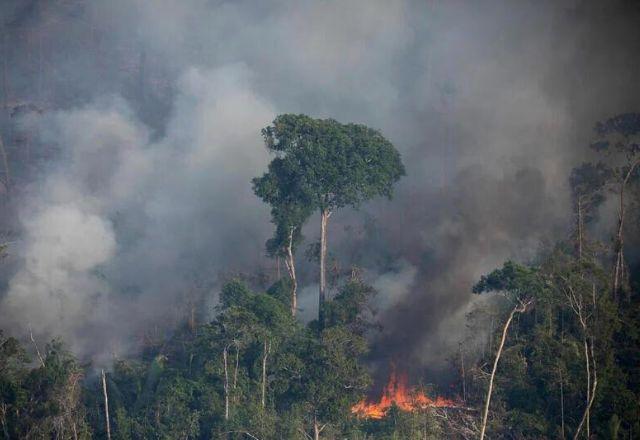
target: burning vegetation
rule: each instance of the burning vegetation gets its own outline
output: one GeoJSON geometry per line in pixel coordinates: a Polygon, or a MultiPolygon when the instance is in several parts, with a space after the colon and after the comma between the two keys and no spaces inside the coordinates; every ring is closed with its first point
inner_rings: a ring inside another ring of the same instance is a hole
{"type": "Polygon", "coordinates": [[[392,367],[387,383],[384,388],[381,397],[376,401],[372,401],[365,399],[359,402],[351,408],[352,413],[359,418],[366,419],[382,419],[388,412],[394,406],[403,411],[408,412],[414,412],[434,407],[441,408],[446,408],[459,407],[460,405],[454,400],[439,396],[432,398],[428,396],[421,390],[417,387],[409,387],[407,374],[403,372],[397,373],[395,368],[392,367]]]}

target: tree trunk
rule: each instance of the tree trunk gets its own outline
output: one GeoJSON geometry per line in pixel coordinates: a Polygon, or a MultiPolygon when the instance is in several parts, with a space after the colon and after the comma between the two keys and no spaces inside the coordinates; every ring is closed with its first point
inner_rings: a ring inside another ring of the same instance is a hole
{"type": "Polygon", "coordinates": [[[515,314],[523,312],[527,309],[528,303],[524,304],[516,305],[510,313],[508,318],[503,328],[500,344],[494,360],[493,366],[486,398],[483,413],[482,423],[481,427],[480,440],[484,440],[488,415],[488,414],[493,388],[494,380],[498,364],[506,339],[508,331],[515,314]]]}
{"type": "Polygon", "coordinates": [[[593,340],[591,340],[591,345],[590,350],[585,338],[585,352],[588,378],[587,381],[590,385],[587,394],[587,399],[584,411],[580,422],[572,439],[577,440],[579,437],[583,427],[586,425],[587,440],[590,438],[590,410],[594,401],[598,382],[596,364],[594,354],[593,340]],[[591,356],[591,368],[589,368],[589,356],[591,356]],[[593,378],[591,381],[591,373],[593,378]]]}
{"type": "Polygon", "coordinates": [[[587,377],[586,386],[587,384],[585,409],[586,419],[585,417],[587,439],[591,438],[590,437],[590,410],[591,392],[591,373],[588,343],[586,335],[583,342],[584,347],[585,359],[585,366],[587,377]]]}
{"type": "Polygon", "coordinates": [[[580,422],[574,434],[573,439],[578,440],[583,427],[586,425],[586,434],[588,439],[590,436],[590,410],[594,400],[597,387],[597,373],[594,346],[594,337],[589,338],[588,328],[590,319],[597,319],[595,284],[592,284],[592,290],[591,299],[593,308],[590,314],[586,308],[584,294],[577,294],[567,280],[561,277],[566,285],[564,290],[570,306],[580,323],[582,329],[584,353],[585,357],[586,383],[587,387],[585,408],[580,422]]]}
{"type": "Polygon", "coordinates": [[[35,340],[33,336],[33,334],[30,325],[29,326],[30,338],[34,346],[39,360],[41,365],[44,369],[45,365],[45,363],[44,358],[43,358],[35,340]]]}
{"type": "Polygon", "coordinates": [[[295,231],[295,227],[291,227],[289,233],[288,238],[288,242],[286,247],[287,255],[285,262],[292,283],[291,300],[291,313],[295,318],[297,307],[297,279],[296,275],[295,262],[293,252],[293,235],[295,231]]]}
{"type": "Polygon", "coordinates": [[[627,184],[632,174],[636,167],[640,162],[640,158],[633,163],[631,165],[620,186],[620,188],[618,222],[615,245],[616,246],[615,253],[616,251],[613,279],[613,295],[616,300],[618,292],[621,286],[624,268],[624,253],[623,232],[625,216],[625,211],[624,192],[627,184]]]}
{"type": "Polygon", "coordinates": [[[238,373],[239,361],[239,349],[238,344],[234,344],[235,346],[235,362],[233,378],[233,386],[234,390],[236,389],[238,373]]]}
{"type": "Polygon", "coordinates": [[[228,346],[225,346],[223,350],[224,377],[224,383],[225,405],[225,413],[224,418],[226,421],[229,420],[229,386],[227,354],[228,354],[228,346]]]}
{"type": "Polygon", "coordinates": [[[102,379],[102,385],[104,397],[104,406],[105,414],[106,426],[107,440],[111,440],[110,420],[109,415],[108,395],[107,393],[106,378],[104,370],[101,371],[102,379]]]}
{"type": "Polygon", "coordinates": [[[583,248],[583,221],[582,216],[583,218],[582,211],[582,196],[579,196],[577,202],[577,233],[578,237],[577,238],[578,258],[580,262],[582,260],[583,248]]]}
{"type": "Polygon", "coordinates": [[[314,440],[319,440],[320,438],[320,428],[317,420],[317,416],[315,414],[314,417],[314,426],[313,424],[314,432],[314,440]]]}
{"type": "Polygon", "coordinates": [[[326,298],[326,264],[327,242],[327,228],[328,220],[331,214],[330,210],[324,209],[321,212],[321,229],[320,252],[320,272],[319,295],[319,322],[322,328],[324,324],[324,309],[326,298]]]}
{"type": "Polygon", "coordinates": [[[266,375],[267,369],[267,361],[270,350],[271,344],[265,337],[263,349],[262,366],[262,372],[261,395],[261,405],[264,410],[266,401],[266,385],[267,373],[266,375]]]}
{"type": "Polygon", "coordinates": [[[618,291],[620,287],[620,281],[622,269],[623,247],[623,230],[625,210],[624,207],[624,194],[625,184],[624,181],[621,185],[620,192],[618,220],[618,225],[615,242],[615,258],[613,280],[613,293],[614,299],[617,299],[618,291]]]}

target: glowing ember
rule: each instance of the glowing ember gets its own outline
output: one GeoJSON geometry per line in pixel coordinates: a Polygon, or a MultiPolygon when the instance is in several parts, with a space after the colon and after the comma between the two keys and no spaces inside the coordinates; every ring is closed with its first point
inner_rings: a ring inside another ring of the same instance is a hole
{"type": "Polygon", "coordinates": [[[378,402],[371,402],[366,400],[362,400],[351,408],[352,413],[361,418],[380,419],[384,417],[392,406],[394,406],[403,411],[411,412],[432,407],[458,407],[455,401],[438,396],[434,400],[418,390],[408,388],[407,383],[407,375],[403,374],[397,375],[393,367],[389,379],[378,402]]]}

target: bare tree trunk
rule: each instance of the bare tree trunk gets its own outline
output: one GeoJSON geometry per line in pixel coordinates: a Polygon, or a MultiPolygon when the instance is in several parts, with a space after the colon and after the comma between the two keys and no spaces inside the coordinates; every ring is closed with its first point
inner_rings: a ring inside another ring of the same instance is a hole
{"type": "Polygon", "coordinates": [[[327,242],[327,228],[328,222],[331,212],[324,208],[321,212],[321,230],[320,253],[320,273],[319,296],[319,320],[321,328],[324,324],[324,307],[326,299],[326,264],[327,242]]]}
{"type": "Polygon", "coordinates": [[[266,383],[267,361],[269,353],[270,353],[271,343],[265,338],[264,342],[262,362],[262,372],[261,395],[261,405],[264,410],[266,401],[266,383]]]}
{"type": "Polygon", "coordinates": [[[623,230],[625,210],[624,207],[624,190],[625,184],[623,183],[620,190],[620,196],[618,220],[618,226],[616,234],[615,247],[615,257],[613,283],[613,292],[614,298],[617,298],[617,294],[620,287],[620,282],[622,267],[623,245],[623,230]]]}
{"type": "Polygon", "coordinates": [[[579,196],[577,202],[577,212],[578,210],[577,217],[578,215],[577,222],[577,230],[578,238],[577,236],[578,241],[577,245],[578,249],[578,258],[580,262],[582,260],[583,248],[583,229],[582,206],[582,196],[579,196]]]}
{"type": "Polygon", "coordinates": [[[227,357],[228,351],[228,346],[225,346],[223,350],[224,377],[224,383],[225,405],[225,414],[224,416],[225,420],[229,420],[229,385],[227,357]]]}
{"type": "Polygon", "coordinates": [[[314,417],[314,422],[313,426],[314,430],[314,440],[319,440],[320,438],[320,428],[317,420],[317,416],[315,414],[314,417]]]}
{"type": "Polygon", "coordinates": [[[494,361],[488,389],[484,407],[483,414],[480,437],[480,440],[484,440],[489,408],[492,394],[495,375],[500,357],[505,343],[508,331],[515,314],[524,312],[530,303],[529,301],[528,303],[519,304],[514,307],[510,313],[508,318],[503,328],[501,339],[494,361]]]}
{"type": "Polygon", "coordinates": [[[291,301],[291,314],[295,317],[297,309],[297,279],[296,275],[295,262],[293,252],[293,235],[295,231],[295,227],[291,227],[289,233],[288,238],[288,242],[286,248],[287,254],[287,258],[285,262],[292,284],[291,301]]]}
{"type": "Polygon", "coordinates": [[[624,192],[627,184],[632,174],[636,167],[640,162],[640,158],[632,163],[620,186],[618,221],[618,226],[616,235],[615,252],[616,252],[615,259],[613,279],[613,295],[615,299],[621,286],[621,281],[624,269],[624,251],[623,232],[625,216],[625,211],[624,192]]]}
{"type": "Polygon", "coordinates": [[[33,333],[30,326],[29,325],[30,338],[34,346],[39,360],[42,367],[45,367],[45,363],[44,358],[43,358],[35,340],[33,336],[33,333]]]}
{"type": "Polygon", "coordinates": [[[239,367],[239,344],[234,341],[235,352],[235,356],[233,376],[233,381],[231,386],[232,390],[230,394],[232,393],[231,400],[233,404],[237,404],[239,400],[238,392],[236,392],[237,388],[237,384],[239,367]]]}
{"type": "MultiPolygon", "coordinates": [[[[591,387],[588,391],[588,399],[580,422],[577,428],[573,439],[576,440],[578,439],[584,425],[586,425],[587,440],[590,438],[590,429],[589,425],[590,411],[594,401],[598,382],[596,364],[594,354],[593,340],[591,340],[590,354],[592,361],[592,370],[593,378],[592,382],[589,377],[587,382],[591,382],[591,387]]],[[[585,341],[585,354],[587,357],[587,365],[588,363],[589,351],[588,346],[585,341]]]]}
{"type": "Polygon", "coordinates": [[[106,378],[104,370],[101,371],[102,381],[102,385],[104,398],[106,427],[107,437],[108,440],[112,440],[111,439],[110,420],[109,415],[108,394],[107,393],[106,378]]]}
{"type": "Polygon", "coordinates": [[[587,439],[591,438],[590,437],[590,415],[591,389],[591,373],[590,358],[587,338],[585,335],[583,342],[584,346],[585,360],[585,366],[587,378],[586,402],[585,409],[586,419],[585,421],[586,425],[586,429],[587,439]]]}
{"type": "Polygon", "coordinates": [[[238,373],[239,361],[239,349],[238,344],[234,344],[235,346],[235,362],[233,378],[233,386],[234,390],[236,389],[238,373]]]}
{"type": "Polygon", "coordinates": [[[584,295],[576,292],[568,280],[562,278],[565,284],[564,290],[570,306],[579,321],[582,330],[585,361],[585,367],[587,379],[587,387],[585,408],[580,422],[574,434],[573,440],[578,440],[583,427],[586,425],[586,434],[588,439],[590,436],[590,410],[594,400],[597,387],[597,374],[594,347],[594,338],[589,339],[589,319],[597,315],[596,305],[595,284],[592,284],[592,291],[591,298],[593,311],[589,313],[586,307],[584,295]]]}

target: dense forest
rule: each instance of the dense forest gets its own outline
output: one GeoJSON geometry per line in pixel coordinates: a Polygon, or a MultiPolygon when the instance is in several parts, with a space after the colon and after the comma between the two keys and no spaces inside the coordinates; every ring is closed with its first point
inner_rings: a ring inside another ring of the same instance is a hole
{"type": "MultiPolygon", "coordinates": [[[[640,114],[622,114],[595,126],[599,139],[592,144],[600,160],[575,167],[570,176],[574,207],[572,233],[525,265],[510,261],[478,280],[472,290],[477,294],[495,293],[468,315],[469,332],[479,332],[490,318],[492,327],[483,346],[460,344],[470,355],[466,366],[457,369],[455,397],[442,404],[417,399],[424,391],[410,391],[377,415],[353,410],[366,397],[372,380],[364,361],[376,322],[369,303],[376,291],[363,280],[357,268],[334,282],[336,294],[327,299],[320,291],[320,316],[305,325],[296,320],[295,244],[302,224],[313,209],[312,200],[319,200],[318,210],[328,210],[379,192],[390,194],[390,184],[405,172],[396,151],[378,132],[365,127],[284,114],[262,132],[268,147],[280,153],[264,176],[254,179],[254,191],[271,204],[276,233],[267,243],[268,254],[285,260],[288,272],[264,291],[253,291],[242,277],[232,279],[222,286],[214,320],[202,324],[189,319],[169,337],[150,342],[139,357],[115,360],[111,371],[98,373],[93,365],[80,362],[59,339],[26,347],[13,337],[2,337],[0,363],[1,419],[4,438],[315,438],[483,438],[486,432],[497,438],[634,438],[640,434],[640,387],[638,372],[640,357],[640,326],[637,270],[628,264],[629,244],[637,241],[640,148],[636,141],[640,128],[640,114]],[[602,204],[613,198],[618,218],[609,243],[598,241],[588,232],[602,204]],[[316,166],[322,167],[322,182],[310,183],[316,166]],[[343,195],[323,187],[345,189],[343,195]],[[369,172],[358,172],[357,163],[369,172]],[[339,185],[324,176],[335,176],[339,185]]],[[[325,251],[318,250],[321,265],[325,251]]]]}
{"type": "Polygon", "coordinates": [[[0,6],[0,439],[311,439],[640,439],[640,141],[640,4],[631,0],[549,2],[358,0],[302,3],[200,0],[5,0],[0,6]]]}

